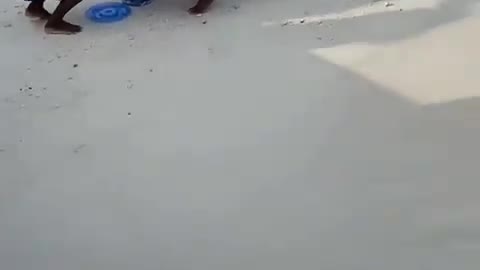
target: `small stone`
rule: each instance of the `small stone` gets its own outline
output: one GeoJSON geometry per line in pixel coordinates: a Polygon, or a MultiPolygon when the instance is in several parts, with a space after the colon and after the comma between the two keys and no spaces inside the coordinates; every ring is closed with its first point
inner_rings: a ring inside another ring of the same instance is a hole
{"type": "Polygon", "coordinates": [[[385,7],[389,7],[394,6],[394,3],[389,2],[385,2],[385,7]]]}
{"type": "Polygon", "coordinates": [[[73,68],[77,68],[78,66],[78,64],[73,64],[73,68]]]}
{"type": "Polygon", "coordinates": [[[75,154],[79,153],[82,149],[86,147],[86,144],[81,144],[77,146],[73,149],[73,151],[75,154]]]}
{"type": "Polygon", "coordinates": [[[305,23],[305,19],[301,19],[300,22],[301,24],[305,23]]]}
{"type": "Polygon", "coordinates": [[[73,77],[68,77],[67,80],[73,80],[73,77]]]}
{"type": "Polygon", "coordinates": [[[207,20],[203,20],[205,21],[202,21],[202,24],[205,24],[203,25],[207,24],[207,20]]]}
{"type": "Polygon", "coordinates": [[[131,116],[131,112],[128,112],[127,115],[130,116],[131,116]]]}
{"type": "Polygon", "coordinates": [[[29,90],[32,90],[32,87],[28,87],[29,90]]]}
{"type": "Polygon", "coordinates": [[[153,69],[151,68],[150,67],[149,72],[153,72],[153,69]]]}
{"type": "Polygon", "coordinates": [[[13,24],[9,23],[5,24],[2,26],[5,28],[9,28],[13,27],[13,24]]]}

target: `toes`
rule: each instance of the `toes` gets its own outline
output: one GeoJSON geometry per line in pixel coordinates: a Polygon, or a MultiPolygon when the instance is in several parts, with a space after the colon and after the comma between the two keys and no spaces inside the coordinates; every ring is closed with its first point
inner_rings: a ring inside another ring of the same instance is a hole
{"type": "Polygon", "coordinates": [[[66,23],[62,23],[60,24],[50,25],[48,23],[45,27],[45,32],[48,34],[54,34],[71,35],[76,34],[82,31],[82,27],[80,26],[66,23]]]}

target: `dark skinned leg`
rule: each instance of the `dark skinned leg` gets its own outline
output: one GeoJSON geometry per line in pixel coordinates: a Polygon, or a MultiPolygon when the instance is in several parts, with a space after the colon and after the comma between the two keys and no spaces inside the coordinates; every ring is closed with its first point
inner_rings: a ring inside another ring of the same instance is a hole
{"type": "Polygon", "coordinates": [[[81,26],[75,25],[64,21],[64,16],[74,7],[83,0],[61,0],[61,1],[46,23],[45,28],[46,33],[51,34],[75,34],[81,32],[82,29],[81,26]]]}
{"type": "Polygon", "coordinates": [[[199,14],[205,13],[214,0],[198,0],[197,4],[193,7],[189,9],[189,12],[192,14],[198,15],[199,14]]]}
{"type": "Polygon", "coordinates": [[[33,0],[28,6],[25,12],[25,14],[27,17],[39,19],[47,19],[52,15],[44,8],[44,4],[45,0],[33,0]]]}

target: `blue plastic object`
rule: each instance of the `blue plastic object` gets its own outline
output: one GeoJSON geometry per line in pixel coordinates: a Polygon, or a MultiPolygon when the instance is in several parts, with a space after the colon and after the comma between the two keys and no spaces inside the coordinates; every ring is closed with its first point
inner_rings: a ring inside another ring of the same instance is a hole
{"type": "Polygon", "coordinates": [[[111,23],[120,21],[126,18],[131,15],[131,8],[123,3],[113,2],[109,2],[105,3],[97,4],[89,8],[86,12],[86,17],[94,22],[101,23],[111,23]]]}
{"type": "Polygon", "coordinates": [[[151,3],[153,1],[151,0],[122,0],[123,3],[130,6],[138,7],[145,6],[151,3]]]}

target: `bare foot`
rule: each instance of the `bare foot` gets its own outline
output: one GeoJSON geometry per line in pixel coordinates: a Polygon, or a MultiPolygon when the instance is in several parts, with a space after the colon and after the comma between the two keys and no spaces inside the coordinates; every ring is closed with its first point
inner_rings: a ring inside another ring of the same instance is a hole
{"type": "Polygon", "coordinates": [[[82,27],[81,26],[72,24],[62,20],[58,21],[53,21],[55,22],[48,21],[45,26],[45,32],[48,34],[60,34],[69,35],[78,33],[82,31],[82,27]]]}
{"type": "Polygon", "coordinates": [[[189,9],[189,13],[193,15],[201,15],[206,12],[207,8],[202,6],[203,5],[195,5],[195,6],[189,9]]]}
{"type": "Polygon", "coordinates": [[[32,2],[27,8],[25,12],[25,14],[27,17],[44,20],[49,18],[52,15],[43,7],[43,3],[41,4],[35,4],[35,2],[32,2]]]}

